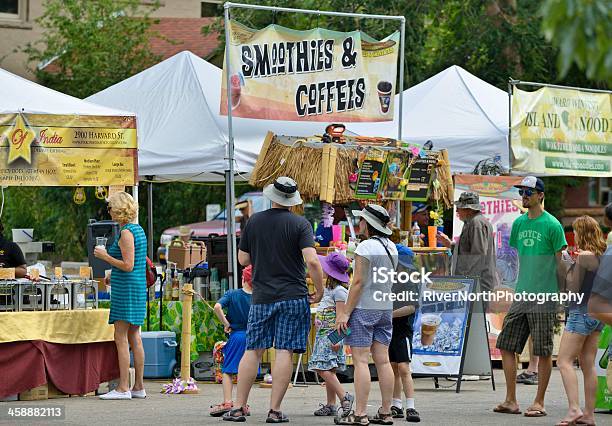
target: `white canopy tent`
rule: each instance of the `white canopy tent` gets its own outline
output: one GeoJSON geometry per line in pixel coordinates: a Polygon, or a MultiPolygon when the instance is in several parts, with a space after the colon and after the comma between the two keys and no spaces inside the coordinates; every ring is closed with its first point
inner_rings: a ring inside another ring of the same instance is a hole
{"type": "Polygon", "coordinates": [[[0,68],[0,114],[23,113],[69,115],[90,115],[113,116],[134,116],[134,113],[123,111],[109,107],[102,106],[61,93],[20,77],[0,68]]]}

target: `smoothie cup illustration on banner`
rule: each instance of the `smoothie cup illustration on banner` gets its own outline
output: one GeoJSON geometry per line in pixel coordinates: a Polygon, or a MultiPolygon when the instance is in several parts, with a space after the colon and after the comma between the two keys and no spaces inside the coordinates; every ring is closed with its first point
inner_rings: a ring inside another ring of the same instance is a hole
{"type": "Polygon", "coordinates": [[[232,110],[238,107],[240,103],[241,89],[241,78],[239,74],[234,74],[230,77],[230,81],[231,87],[230,85],[231,100],[232,110]]]}
{"type": "Polygon", "coordinates": [[[392,93],[392,83],[385,81],[379,81],[377,85],[377,89],[380,103],[381,113],[387,114],[390,108],[391,99],[392,93]]]}
{"type": "Polygon", "coordinates": [[[423,347],[430,346],[434,343],[435,335],[441,322],[441,317],[437,315],[433,314],[424,314],[421,319],[421,343],[423,347]]]}

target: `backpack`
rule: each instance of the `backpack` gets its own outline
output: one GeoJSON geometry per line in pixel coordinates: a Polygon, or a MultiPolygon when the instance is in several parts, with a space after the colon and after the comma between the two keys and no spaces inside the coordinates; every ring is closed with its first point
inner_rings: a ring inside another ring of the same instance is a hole
{"type": "Polygon", "coordinates": [[[151,259],[147,256],[146,259],[146,264],[145,268],[146,276],[146,280],[147,288],[148,288],[154,285],[157,280],[158,274],[157,275],[157,270],[154,264],[151,259]]]}

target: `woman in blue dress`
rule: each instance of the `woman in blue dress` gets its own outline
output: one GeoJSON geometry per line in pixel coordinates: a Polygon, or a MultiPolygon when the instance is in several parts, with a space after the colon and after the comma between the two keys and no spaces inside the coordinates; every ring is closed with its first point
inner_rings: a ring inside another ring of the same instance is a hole
{"type": "Polygon", "coordinates": [[[114,324],[114,338],[117,348],[120,373],[120,382],[115,390],[100,396],[101,399],[129,399],[146,397],[143,381],[144,363],[144,352],[140,335],[140,328],[143,324],[146,313],[146,258],[147,242],[145,233],[141,226],[133,223],[137,216],[138,207],[133,197],[125,192],[117,192],[108,198],[108,211],[112,219],[120,225],[120,235],[107,250],[97,246],[93,254],[98,258],[110,264],[112,268],[110,279],[112,290],[109,324],[114,324]],[[133,389],[129,389],[130,346],[134,355],[135,381],[133,389]]]}

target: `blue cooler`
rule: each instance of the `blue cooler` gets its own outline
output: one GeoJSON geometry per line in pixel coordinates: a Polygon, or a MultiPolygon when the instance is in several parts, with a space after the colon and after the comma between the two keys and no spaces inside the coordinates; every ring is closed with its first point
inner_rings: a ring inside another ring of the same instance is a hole
{"type": "MultiPolygon", "coordinates": [[[[144,378],[168,378],[173,376],[173,370],[177,363],[176,358],[176,350],[178,345],[176,339],[176,333],[168,331],[153,331],[151,332],[141,332],[141,336],[145,355],[144,378]]],[[[130,354],[131,358],[131,362],[133,365],[133,354],[130,354]]]]}

